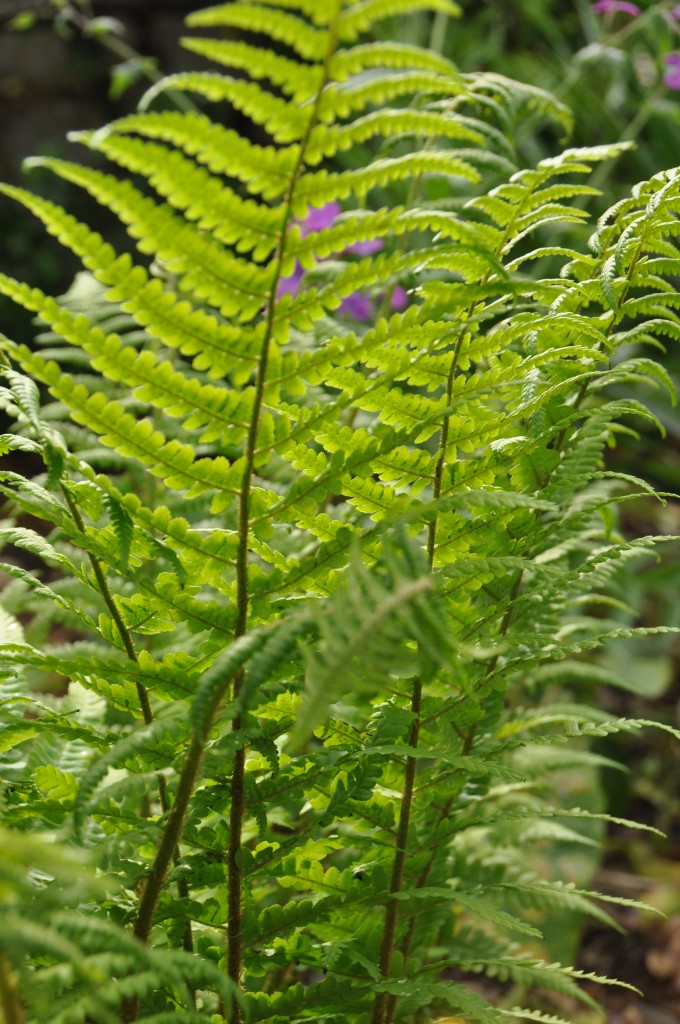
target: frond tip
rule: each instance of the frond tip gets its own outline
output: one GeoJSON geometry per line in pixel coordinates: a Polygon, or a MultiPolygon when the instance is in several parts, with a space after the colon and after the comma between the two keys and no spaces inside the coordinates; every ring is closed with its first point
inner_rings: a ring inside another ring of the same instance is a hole
{"type": "Polygon", "coordinates": [[[385,683],[385,677],[396,672],[399,678],[429,677],[447,655],[447,624],[442,609],[432,599],[434,580],[420,551],[403,530],[385,542],[379,562],[371,573],[363,565],[358,551],[354,552],[346,577],[337,588],[331,603],[317,612],[320,632],[319,651],[307,651],[306,694],[288,744],[292,750],[300,745],[322,721],[329,706],[349,692],[367,696],[379,692],[385,683]]]}

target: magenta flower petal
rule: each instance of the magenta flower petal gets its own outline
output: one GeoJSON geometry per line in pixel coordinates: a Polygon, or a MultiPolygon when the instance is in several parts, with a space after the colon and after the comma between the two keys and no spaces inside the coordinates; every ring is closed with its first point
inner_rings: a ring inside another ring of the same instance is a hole
{"type": "Polygon", "coordinates": [[[670,13],[676,20],[680,20],[680,5],[675,5],[672,9],[670,13]]]}
{"type": "Polygon", "coordinates": [[[664,59],[666,66],[666,70],[663,77],[664,84],[671,90],[680,90],[680,53],[672,53],[667,55],[664,59]]]}
{"type": "Polygon", "coordinates": [[[400,286],[396,286],[393,290],[390,299],[390,308],[394,310],[400,310],[405,308],[408,304],[408,296],[405,290],[400,286]]]}
{"type": "Polygon", "coordinates": [[[374,309],[373,304],[369,298],[360,292],[354,292],[342,300],[339,311],[361,321],[366,321],[371,319],[374,309]]]}
{"type": "MultiPolygon", "coordinates": [[[[331,202],[319,207],[309,207],[306,218],[297,221],[301,237],[305,237],[311,233],[331,227],[342,212],[342,208],[338,202],[331,202]]],[[[362,292],[354,292],[342,300],[338,311],[359,321],[369,321],[375,315],[375,303],[362,292]]],[[[297,295],[304,273],[301,263],[296,262],[294,273],[280,280],[277,286],[277,299],[286,294],[297,295]]],[[[354,243],[342,250],[342,254],[350,254],[365,257],[382,251],[384,247],[384,240],[375,238],[354,243]]],[[[390,305],[392,309],[402,309],[409,303],[403,288],[396,287],[390,297],[390,305]]]]}
{"type": "Polygon", "coordinates": [[[277,299],[282,297],[282,295],[287,294],[295,295],[298,293],[300,284],[303,276],[303,269],[300,263],[296,262],[295,270],[292,275],[280,279],[277,286],[276,295],[277,299]]]}
{"type": "Polygon", "coordinates": [[[372,255],[380,251],[384,248],[384,242],[380,239],[373,239],[355,243],[349,246],[344,250],[346,253],[355,254],[361,256],[367,256],[372,255]]]}
{"type": "Polygon", "coordinates": [[[306,218],[300,222],[300,229],[302,237],[304,237],[312,232],[319,231],[332,225],[342,211],[339,203],[335,202],[331,202],[321,207],[316,208],[311,207],[306,218]]]}
{"type": "Polygon", "coordinates": [[[680,91],[680,70],[665,73],[663,78],[665,86],[671,90],[680,91]]]}
{"type": "Polygon", "coordinates": [[[619,12],[627,14],[634,17],[640,14],[641,10],[637,5],[626,0],[597,0],[592,5],[592,10],[598,13],[606,14],[619,12]]]}

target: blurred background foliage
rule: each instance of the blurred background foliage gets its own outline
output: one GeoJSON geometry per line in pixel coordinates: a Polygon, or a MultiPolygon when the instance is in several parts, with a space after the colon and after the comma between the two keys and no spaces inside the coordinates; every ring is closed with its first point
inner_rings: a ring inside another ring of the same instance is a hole
{"type": "MultiPolygon", "coordinates": [[[[680,9],[676,3],[640,0],[640,4],[590,3],[583,0],[567,3],[556,0],[522,0],[518,3],[501,4],[466,0],[461,25],[449,31],[445,49],[454,49],[463,70],[490,69],[548,88],[574,112],[573,144],[586,145],[627,139],[635,140],[638,148],[615,168],[604,168],[598,184],[606,183],[606,204],[636,182],[678,162],[680,155],[680,93],[666,83],[666,57],[680,49],[680,9]],[[638,6],[640,13],[636,15],[623,8],[638,6]]],[[[533,159],[542,155],[540,137],[527,143],[533,150],[533,159]]]]}

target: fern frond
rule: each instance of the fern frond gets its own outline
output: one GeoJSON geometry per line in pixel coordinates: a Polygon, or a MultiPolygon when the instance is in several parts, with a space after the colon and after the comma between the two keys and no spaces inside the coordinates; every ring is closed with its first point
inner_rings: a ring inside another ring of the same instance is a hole
{"type": "MultiPolygon", "coordinates": [[[[238,3],[217,5],[194,13],[186,20],[189,28],[220,27],[240,28],[250,32],[258,32],[286,45],[302,58],[310,61],[321,60],[325,51],[326,36],[324,32],[297,16],[266,5],[238,0],[238,3]]],[[[316,13],[317,24],[327,26],[331,17],[331,8],[316,13]]]]}
{"type": "Polygon", "coordinates": [[[301,743],[321,722],[326,709],[352,683],[371,689],[378,686],[387,665],[394,664],[400,675],[432,671],[432,666],[446,656],[446,622],[432,609],[426,610],[422,597],[433,585],[414,549],[410,549],[407,536],[403,534],[398,546],[384,551],[383,556],[389,575],[382,585],[356,561],[347,583],[347,593],[339,591],[336,597],[337,607],[321,618],[322,646],[320,656],[309,655],[308,694],[289,742],[292,748],[301,743]],[[418,641],[422,654],[412,663],[403,643],[404,638],[418,641]],[[342,680],[342,691],[337,690],[339,675],[342,680]],[[328,615],[331,621],[329,626],[323,621],[328,615]]]}
{"type": "Polygon", "coordinates": [[[215,103],[227,102],[267,132],[275,143],[284,144],[301,141],[305,133],[307,122],[306,112],[295,105],[277,97],[253,82],[212,72],[180,72],[163,79],[147,91],[140,104],[142,110],[147,109],[157,96],[168,90],[193,93],[215,103]]]}
{"type": "Polygon", "coordinates": [[[577,240],[593,188],[578,179],[626,146],[575,147],[531,166],[517,131],[545,119],[568,131],[571,117],[559,101],[494,73],[461,74],[446,57],[379,38],[387,17],[457,13],[450,0],[236,0],[191,15],[191,26],[226,29],[227,39],[190,37],[187,47],[225,70],[179,73],[152,86],[140,110],[101,130],[72,136],[109,168],[46,157],[36,164],[93,199],[126,229],[140,255],[132,259],[56,204],[15,186],[0,186],[82,262],[88,274],[58,300],[1,273],[0,291],[46,326],[32,346],[0,337],[4,361],[0,408],[14,427],[0,438],[0,489],[9,517],[0,527],[7,576],[0,616],[0,758],[9,782],[2,807],[19,855],[0,859],[5,928],[0,953],[26,1004],[27,1022],[206,1020],[391,1024],[452,1011],[484,1024],[515,1018],[563,1024],[536,1010],[499,1010],[441,971],[472,972],[594,1004],[581,980],[610,983],[525,953],[510,934],[541,944],[535,912],[584,914],[613,923],[588,883],[550,878],[544,849],[572,843],[591,856],[606,822],[631,825],[595,803],[579,811],[559,793],[565,767],[586,792],[613,762],[588,745],[600,737],[649,727],[649,720],[624,721],[570,697],[602,684],[628,684],[596,659],[598,650],[618,640],[670,634],[666,625],[635,626],[624,576],[667,537],[624,540],[616,523],[619,506],[641,494],[665,501],[652,485],[607,462],[607,449],[661,417],[636,397],[641,384],[672,392],[669,373],[625,345],[661,346],[680,334],[675,290],[680,180],[675,170],[650,178],[600,220],[587,254],[577,240]],[[50,839],[72,821],[73,842],[90,848],[99,873],[117,881],[116,898],[29,843],[28,828],[50,839]],[[206,112],[151,110],[167,91],[191,93],[206,112]],[[246,116],[260,142],[213,120],[214,103],[246,116]],[[56,675],[60,697],[40,692],[56,675]]]}

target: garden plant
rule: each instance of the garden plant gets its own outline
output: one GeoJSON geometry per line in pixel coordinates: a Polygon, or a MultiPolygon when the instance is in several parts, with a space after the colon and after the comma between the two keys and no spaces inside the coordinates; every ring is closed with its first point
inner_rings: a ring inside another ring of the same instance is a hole
{"type": "Polygon", "coordinates": [[[593,1007],[582,973],[541,953],[541,924],[566,909],[610,921],[601,896],[547,872],[539,851],[555,844],[592,846],[607,812],[567,802],[559,782],[565,767],[589,773],[608,763],[589,741],[651,723],[610,718],[591,697],[597,684],[631,685],[596,662],[599,647],[647,631],[630,625],[622,578],[666,537],[627,540],[617,527],[618,506],[653,491],[645,481],[607,467],[606,449],[634,443],[636,426],[659,421],[623,384],[674,391],[665,369],[648,355],[679,338],[680,173],[671,169],[642,182],[598,221],[583,251],[564,244],[564,225],[583,225],[592,168],[627,154],[626,144],[568,148],[528,166],[516,143],[532,127],[566,137],[571,115],[548,94],[491,72],[463,74],[442,54],[390,39],[391,27],[412,14],[455,18],[450,0],[236,0],[192,14],[190,28],[225,31],[183,43],[218,69],[177,74],[152,86],[138,112],[72,140],[90,150],[85,161],[46,157],[33,162],[82,190],[126,227],[132,242],[124,252],[50,200],[16,185],[0,187],[82,260],[84,271],[61,300],[1,273],[0,289],[42,325],[32,346],[1,337],[4,417],[0,487],[5,500],[0,666],[2,764],[0,1003],[6,1024],[244,1023],[409,1024],[449,1016],[483,1024],[525,1020],[562,1024],[563,1017],[541,992],[593,1007]],[[238,110],[247,131],[223,126],[223,110],[238,110]]]}

